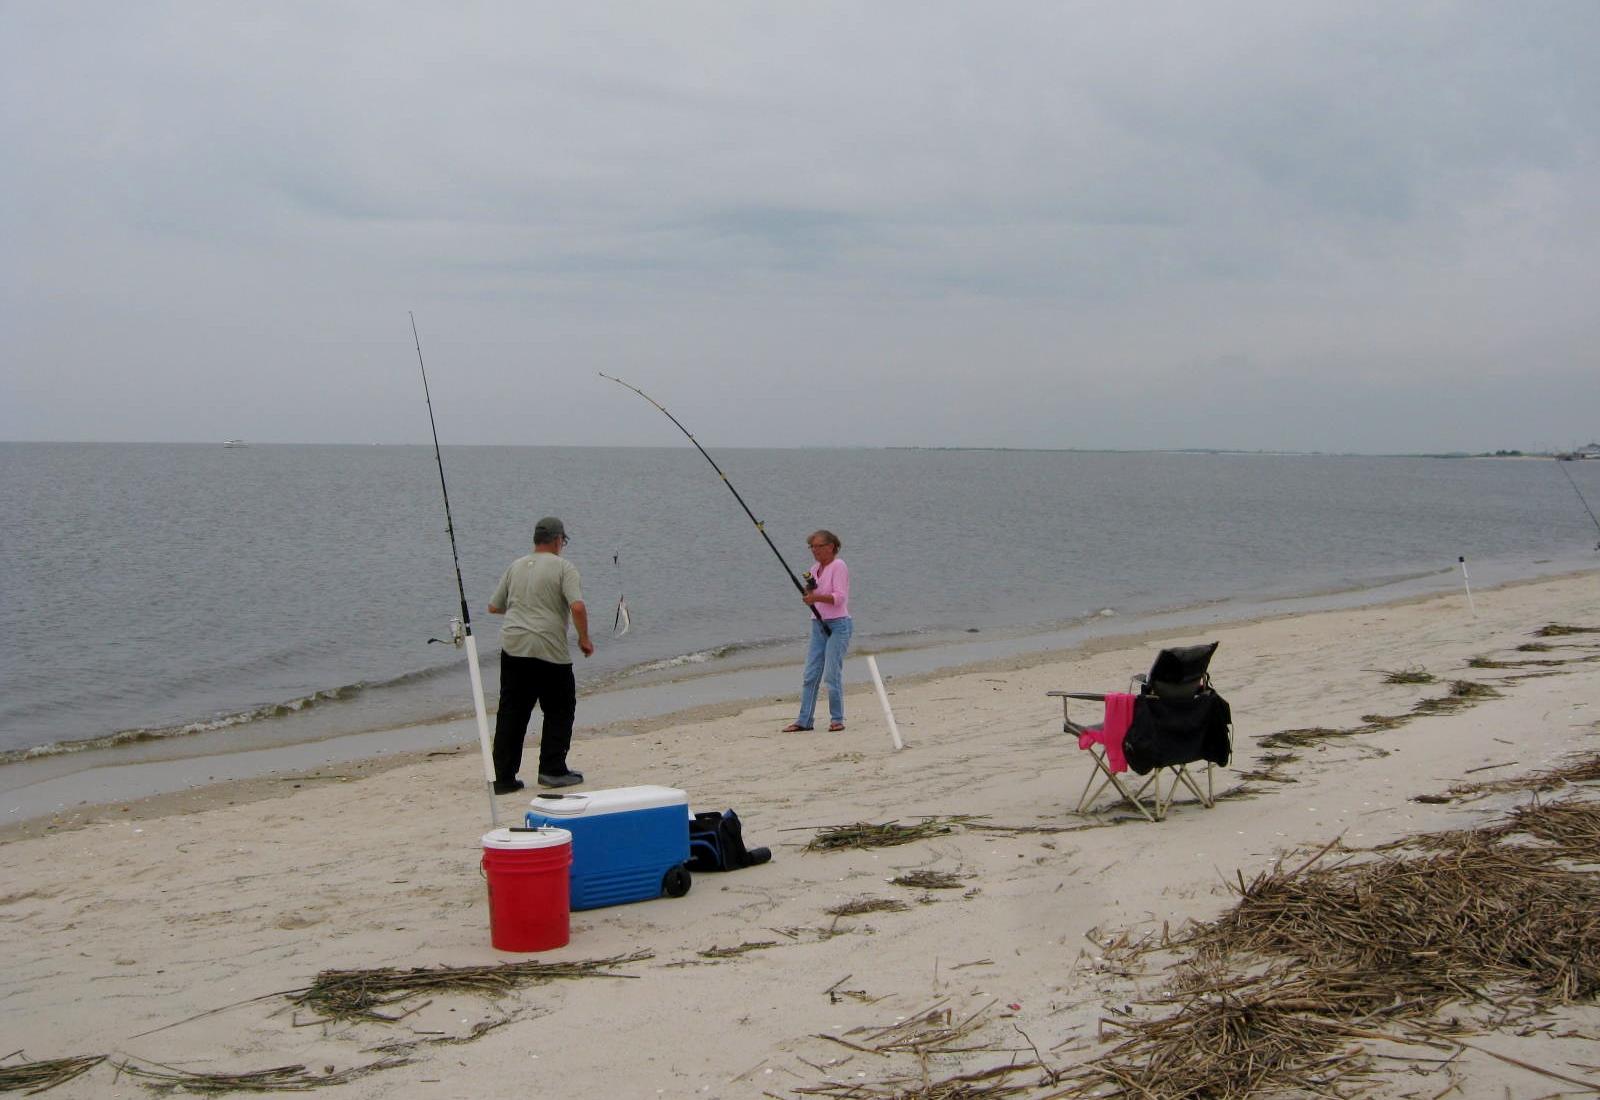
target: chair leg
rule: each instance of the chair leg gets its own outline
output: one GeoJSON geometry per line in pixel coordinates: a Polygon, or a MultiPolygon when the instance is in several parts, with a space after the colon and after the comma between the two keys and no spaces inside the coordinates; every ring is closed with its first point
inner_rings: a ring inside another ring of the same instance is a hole
{"type": "Polygon", "coordinates": [[[1145,779],[1136,790],[1130,792],[1125,786],[1118,784],[1126,800],[1148,820],[1153,823],[1160,820],[1159,810],[1153,815],[1146,805],[1146,791],[1151,790],[1153,783],[1156,796],[1155,802],[1159,808],[1159,783],[1157,779],[1157,773],[1153,773],[1150,777],[1145,779]]]}
{"type": "Polygon", "coordinates": [[[1213,805],[1213,801],[1199,789],[1197,784],[1187,771],[1186,766],[1179,766],[1174,769],[1175,775],[1173,786],[1174,794],[1179,780],[1191,791],[1202,805],[1209,808],[1213,805]]]}
{"type": "Polygon", "coordinates": [[[1091,750],[1091,757],[1096,769],[1090,773],[1079,800],[1076,812],[1082,814],[1108,783],[1110,774],[1104,765],[1098,750],[1091,750]],[[1099,785],[1095,786],[1091,794],[1091,788],[1098,777],[1100,780],[1099,785]]]}
{"type": "Polygon", "coordinates": [[[1113,787],[1124,799],[1150,821],[1156,820],[1145,807],[1140,797],[1149,784],[1148,780],[1135,792],[1131,792],[1118,775],[1110,770],[1102,750],[1097,747],[1091,750],[1091,759],[1097,771],[1092,772],[1081,796],[1076,813],[1083,813],[1108,785],[1113,787]],[[1099,783],[1094,785],[1098,777],[1099,783]]]}

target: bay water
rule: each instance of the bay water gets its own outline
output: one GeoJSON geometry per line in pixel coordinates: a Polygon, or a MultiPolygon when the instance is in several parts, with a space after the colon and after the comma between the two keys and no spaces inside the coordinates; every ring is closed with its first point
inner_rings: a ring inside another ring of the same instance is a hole
{"type": "MultiPolygon", "coordinates": [[[[164,742],[180,754],[186,737],[250,748],[458,717],[472,708],[459,650],[439,643],[460,607],[434,451],[427,446],[0,443],[0,626],[0,764],[127,743],[164,742]]],[[[713,453],[796,574],[810,565],[805,536],[818,527],[837,532],[852,573],[856,652],[926,652],[984,637],[1046,638],[1065,629],[1120,630],[1155,613],[1207,606],[1241,614],[1312,593],[1374,594],[1461,586],[1460,557],[1478,584],[1595,567],[1595,525],[1553,461],[1247,454],[907,449],[727,450],[713,453]]],[[[687,445],[663,448],[445,447],[443,457],[467,597],[493,708],[500,624],[484,608],[503,569],[529,548],[534,520],[551,513],[567,521],[598,653],[578,663],[580,692],[590,696],[729,669],[798,666],[809,617],[778,559],[709,465],[687,445]],[[625,636],[612,635],[614,607],[624,595],[634,624],[625,636]]],[[[1565,463],[1584,497],[1600,502],[1600,461],[1565,463]]]]}

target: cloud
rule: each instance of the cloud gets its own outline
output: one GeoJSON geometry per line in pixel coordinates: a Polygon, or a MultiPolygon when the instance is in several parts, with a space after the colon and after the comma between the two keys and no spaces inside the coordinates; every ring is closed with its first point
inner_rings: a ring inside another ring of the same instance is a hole
{"type": "Polygon", "coordinates": [[[416,439],[406,310],[416,310],[445,389],[470,410],[473,439],[522,443],[529,402],[569,409],[538,433],[548,443],[634,442],[592,372],[607,367],[702,408],[737,444],[916,444],[925,430],[968,444],[1277,446],[1312,437],[1330,449],[1440,449],[1591,434],[1600,399],[1578,393],[1543,409],[1507,399],[1500,384],[1553,394],[1594,364],[1600,232],[1600,8],[1580,3],[1443,4],[851,5],[411,5],[15,5],[0,11],[0,137],[12,155],[0,182],[0,321],[12,335],[0,373],[0,437],[205,439],[216,433],[282,440],[416,439]],[[1203,443],[1192,420],[1147,414],[1125,394],[1233,387],[1249,363],[1250,399],[1208,403],[1203,443]],[[1373,415],[1441,384],[1482,399],[1450,419],[1373,415]],[[831,402],[820,421],[789,395],[820,392],[831,402]]]}

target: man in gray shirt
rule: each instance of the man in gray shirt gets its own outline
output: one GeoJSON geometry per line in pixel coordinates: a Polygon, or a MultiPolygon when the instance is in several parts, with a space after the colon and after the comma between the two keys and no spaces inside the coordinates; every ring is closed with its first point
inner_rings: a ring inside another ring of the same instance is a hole
{"type": "Polygon", "coordinates": [[[516,777],[522,763],[523,743],[534,706],[543,709],[538,776],[541,786],[562,787],[583,783],[583,775],[570,769],[567,762],[576,708],[575,678],[568,644],[567,623],[569,616],[577,631],[579,648],[586,658],[594,652],[577,568],[559,554],[569,540],[559,517],[540,518],[534,530],[534,552],[511,563],[487,605],[490,613],[507,615],[502,631],[500,698],[492,753],[495,771],[494,793],[508,794],[525,787],[516,777]]]}

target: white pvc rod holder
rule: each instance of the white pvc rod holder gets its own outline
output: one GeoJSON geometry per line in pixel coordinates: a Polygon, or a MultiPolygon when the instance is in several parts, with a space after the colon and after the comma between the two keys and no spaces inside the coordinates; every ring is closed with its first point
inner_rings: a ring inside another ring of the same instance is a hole
{"type": "Polygon", "coordinates": [[[883,680],[881,676],[874,656],[869,654],[865,659],[868,666],[877,696],[884,713],[894,749],[899,752],[904,746],[889,701],[883,680]]]}
{"type": "Polygon", "coordinates": [[[1475,604],[1472,596],[1466,562],[1464,556],[1459,556],[1458,560],[1462,574],[1466,594],[1469,604],[1469,608],[1474,616],[1476,616],[1475,604]]]}
{"type": "Polygon", "coordinates": [[[478,734],[483,764],[492,827],[498,827],[498,818],[493,789],[495,776],[492,752],[478,653],[474,636],[468,631],[464,640],[473,696],[478,734]]]}

